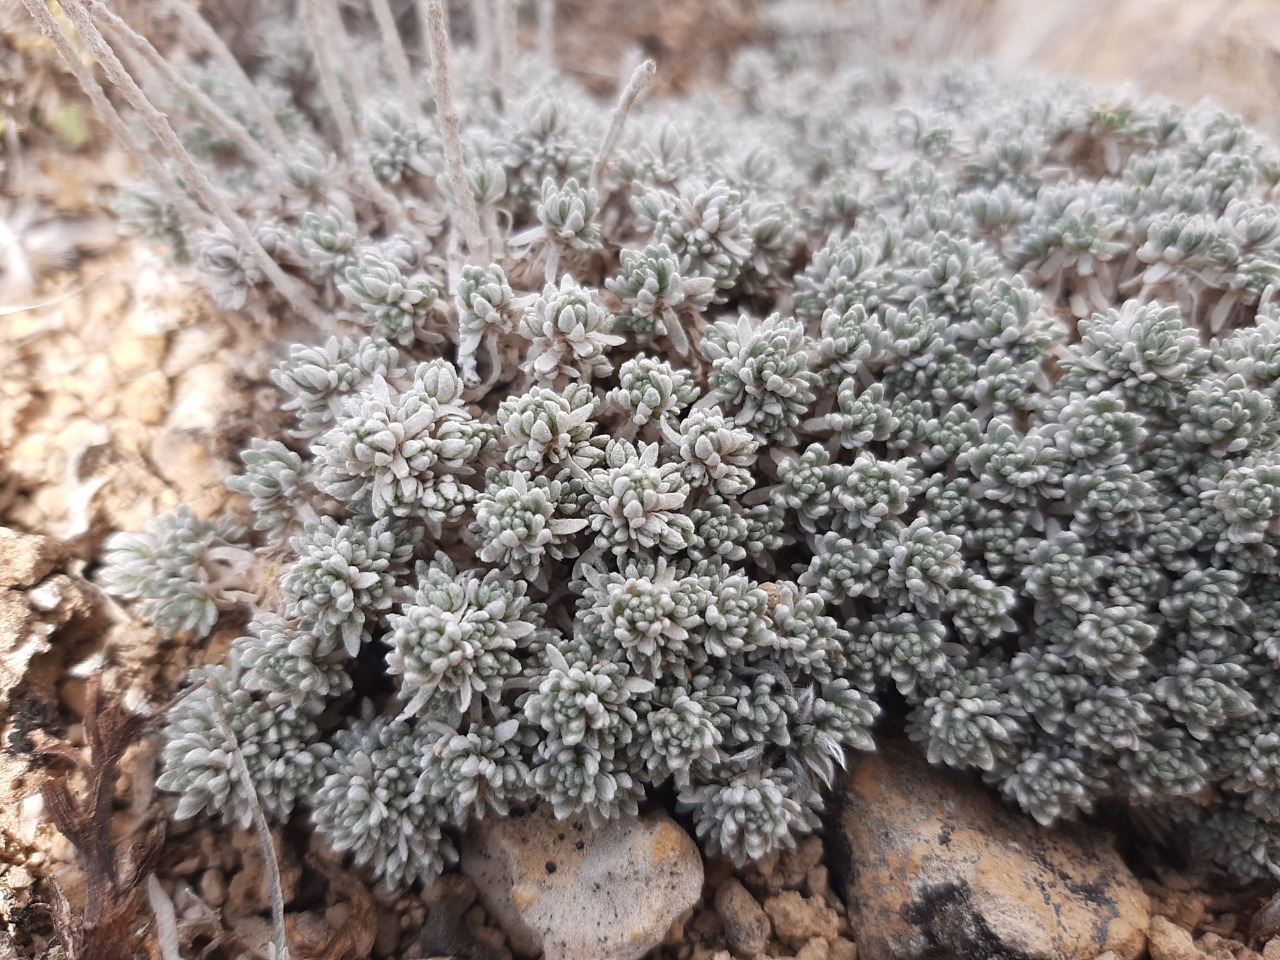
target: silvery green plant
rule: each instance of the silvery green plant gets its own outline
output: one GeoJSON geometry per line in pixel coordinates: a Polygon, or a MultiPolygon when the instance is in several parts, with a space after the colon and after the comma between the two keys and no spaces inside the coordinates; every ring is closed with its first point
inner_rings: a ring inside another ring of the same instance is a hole
{"type": "Polygon", "coordinates": [[[145,617],[158,628],[171,634],[187,630],[206,636],[219,620],[219,573],[226,571],[228,556],[245,555],[240,546],[244,531],[229,518],[216,521],[202,520],[184,506],[176,514],[157,517],[145,533],[121,534],[112,538],[104,558],[105,568],[103,578],[111,594],[127,599],[144,598],[145,617]]]}
{"type": "MultiPolygon", "coordinates": [[[[818,826],[826,788],[851,751],[872,749],[871,728],[887,704],[932,763],[975,771],[1042,824],[1121,800],[1239,878],[1280,875],[1280,154],[1237,120],[1209,108],[1105,98],[1069,83],[1021,79],[1015,85],[971,69],[833,68],[819,77],[781,32],[776,50],[749,50],[713,106],[705,99],[608,114],[533,57],[515,64],[515,82],[500,92],[478,52],[452,52],[456,103],[419,71],[404,83],[377,53],[386,40],[349,39],[358,76],[291,85],[309,99],[288,105],[297,155],[287,165],[254,163],[253,143],[275,139],[256,103],[285,95],[281,77],[307,76],[290,53],[324,38],[266,48],[248,77],[227,79],[228,109],[257,119],[196,161],[214,194],[162,183],[171,207],[195,218],[235,216],[207,245],[188,240],[227,302],[296,311],[316,326],[313,342],[288,349],[273,375],[291,422],[252,442],[232,483],[255,540],[230,520],[163,519],[108,546],[104,580],[166,631],[210,632],[233,605],[250,623],[208,683],[171,713],[162,785],[179,793],[179,812],[244,822],[246,802],[208,698],[222,697],[267,811],[310,820],[321,837],[390,886],[430,881],[454,857],[454,840],[474,819],[545,801],[557,815],[598,822],[632,811],[668,783],[708,851],[742,864],[818,826]],[[330,80],[363,92],[360,133],[343,103],[322,101],[330,80]]],[[[208,140],[222,119],[197,110],[175,111],[187,135],[208,140]]]]}

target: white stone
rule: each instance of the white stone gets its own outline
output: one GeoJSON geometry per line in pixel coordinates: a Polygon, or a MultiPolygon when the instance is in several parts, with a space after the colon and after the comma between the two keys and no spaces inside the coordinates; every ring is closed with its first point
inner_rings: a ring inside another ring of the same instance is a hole
{"type": "Polygon", "coordinates": [[[621,819],[594,830],[585,817],[556,821],[545,808],[523,816],[483,821],[462,846],[462,870],[473,880],[487,909],[506,928],[514,953],[531,957],[542,953],[546,960],[637,960],[662,942],[669,928],[698,902],[703,886],[703,864],[694,841],[665,813],[621,819]]]}

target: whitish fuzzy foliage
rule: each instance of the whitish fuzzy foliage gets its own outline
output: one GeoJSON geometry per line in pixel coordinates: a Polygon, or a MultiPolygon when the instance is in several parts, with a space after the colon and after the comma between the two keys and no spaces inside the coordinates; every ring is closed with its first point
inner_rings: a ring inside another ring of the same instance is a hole
{"type": "MultiPolygon", "coordinates": [[[[932,762],[974,770],[1044,824],[1117,800],[1182,823],[1190,849],[1247,878],[1280,870],[1280,704],[1272,679],[1280,659],[1280,219],[1275,214],[1280,155],[1237,121],[1214,111],[1099,97],[1077,86],[948,69],[918,74],[825,63],[780,27],[774,51],[750,51],[731,73],[738,97],[635,109],[608,157],[595,155],[609,125],[594,102],[531,58],[518,58],[509,87],[497,92],[482,56],[454,57],[465,181],[477,208],[473,217],[454,196],[435,101],[405,102],[375,39],[356,36],[357,144],[325,139],[345,125],[311,70],[331,63],[281,41],[255,59],[252,81],[307,143],[277,166],[261,164],[184,107],[177,114],[211,182],[244,221],[186,239],[223,303],[305,308],[357,337],[292,348],[273,374],[294,423],[250,445],[232,482],[262,539],[252,553],[229,522],[183,513],[109,544],[104,579],[166,630],[210,631],[224,606],[246,605],[251,625],[209,687],[174,710],[161,785],[182,793],[181,810],[244,820],[246,807],[208,698],[222,696],[268,813],[309,812],[321,836],[396,888],[433,877],[452,856],[451,837],[470,820],[534,800],[595,823],[632,810],[669,779],[708,850],[742,861],[765,856],[817,824],[823,793],[850,750],[866,749],[883,698],[932,762]]],[[[244,87],[225,79],[223,100],[266,141],[244,87]]]]}
{"type": "Polygon", "coordinates": [[[437,737],[427,728],[406,721],[361,717],[332,734],[332,747],[324,760],[324,777],[311,798],[311,817],[319,834],[338,852],[350,851],[356,863],[368,866],[388,889],[397,890],[415,881],[433,882],[446,865],[458,859],[452,844],[442,831],[449,821],[448,808],[420,786],[422,759],[432,751],[437,737]]]}
{"type": "Polygon", "coordinates": [[[233,548],[244,532],[230,520],[205,521],[198,518],[185,506],[177,514],[156,518],[144,534],[115,534],[106,545],[104,580],[109,592],[126,599],[146,598],[143,613],[155,626],[170,636],[184,630],[207,636],[218,619],[218,574],[229,565],[228,557],[246,554],[233,548]]]}

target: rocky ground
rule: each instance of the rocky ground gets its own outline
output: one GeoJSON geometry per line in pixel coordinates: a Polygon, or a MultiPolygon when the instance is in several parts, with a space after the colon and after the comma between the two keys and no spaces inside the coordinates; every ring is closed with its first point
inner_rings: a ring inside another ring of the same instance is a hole
{"type": "MultiPolygon", "coordinates": [[[[30,278],[10,256],[0,267],[0,788],[0,958],[58,955],[56,889],[66,892],[73,931],[83,909],[101,909],[102,878],[55,825],[39,794],[41,784],[66,780],[75,796],[99,796],[109,813],[95,835],[122,863],[159,828],[166,838],[145,871],[115,870],[109,902],[138,926],[156,916],[142,949],[161,958],[266,956],[275,931],[262,843],[252,832],[168,819],[173,800],[154,793],[155,745],[146,732],[107,757],[92,682],[129,707],[161,706],[193,664],[222,657],[229,635],[199,646],[161,640],[103,595],[92,580],[94,559],[105,538],[185,502],[205,516],[223,509],[233,453],[274,401],[264,375],[284,334],[212,309],[197,278],[171,265],[162,251],[117,235],[106,214],[113,186],[127,174],[123,159],[100,144],[70,89],[34,43],[0,18],[0,222],[21,235],[30,278]],[[119,774],[102,783],[103,759],[119,760],[119,774]]],[[[975,957],[1280,958],[1280,922],[1263,911],[1272,889],[1230,889],[1125,843],[1122,826],[1048,834],[1002,812],[971,784],[924,770],[891,750],[853,764],[827,834],[744,871],[699,856],[681,826],[660,812],[617,833],[581,835],[531,815],[471,840],[465,869],[424,894],[382,899],[360,875],[290,831],[277,832],[285,923],[296,958],[451,956],[489,960],[544,951],[548,957],[636,956],[646,948],[665,960],[750,958],[975,957]],[[907,891],[903,875],[931,878],[907,891]]],[[[1032,63],[1136,81],[1185,99],[1204,91],[1170,64],[1204,61],[1198,81],[1247,115],[1280,86],[1275,19],[1262,17],[1265,0],[1200,5],[1121,0],[1089,13],[1083,7],[938,1],[933,12],[970,25],[965,37],[949,36],[951,50],[986,51],[1013,69],[1032,63]],[[1149,37],[1156,25],[1168,32],[1163,47],[1149,37]]],[[[733,44],[761,29],[754,4],[668,4],[661,15],[641,17],[635,5],[561,1],[584,27],[560,54],[589,82],[605,83],[623,50],[596,41],[622,23],[640,48],[658,56],[675,90],[713,82],[733,44]]],[[[877,27],[906,45],[911,37],[881,17],[877,27]]]]}

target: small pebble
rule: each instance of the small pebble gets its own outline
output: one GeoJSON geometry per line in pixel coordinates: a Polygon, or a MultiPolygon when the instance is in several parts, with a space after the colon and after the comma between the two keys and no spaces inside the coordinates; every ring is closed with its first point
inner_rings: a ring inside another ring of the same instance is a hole
{"type": "Polygon", "coordinates": [[[324,918],[327,925],[334,930],[342,930],[350,920],[351,906],[349,902],[343,901],[331,905],[325,910],[324,918]]]}
{"type": "Polygon", "coordinates": [[[373,951],[374,957],[387,958],[398,955],[401,932],[398,918],[392,910],[378,910],[377,929],[373,951]]]}
{"type": "Polygon", "coordinates": [[[1148,949],[1152,960],[1201,960],[1201,952],[1196,946],[1189,932],[1163,917],[1155,916],[1151,921],[1148,933],[1148,949]]]}
{"type": "Polygon", "coordinates": [[[87,681],[76,677],[72,677],[65,680],[59,687],[59,702],[70,714],[76,717],[84,717],[87,703],[87,681]]]}
{"type": "Polygon", "coordinates": [[[720,885],[713,904],[723,923],[726,939],[735,953],[743,957],[749,957],[765,952],[771,932],[770,921],[764,910],[742,883],[733,878],[720,885]]]}
{"type": "Polygon", "coordinates": [[[814,937],[805,943],[795,954],[795,960],[829,960],[829,942],[823,937],[814,937]]]}
{"type": "Polygon", "coordinates": [[[227,891],[226,881],[223,873],[219,870],[210,868],[204,871],[200,878],[199,884],[201,899],[210,907],[215,909],[221,907],[225,903],[227,891]]]}
{"type": "Polygon", "coordinates": [[[805,898],[796,890],[786,890],[776,896],[769,898],[764,904],[764,910],[772,922],[775,933],[779,940],[793,946],[800,946],[815,937],[834,939],[837,935],[837,918],[835,912],[822,901],[816,898],[805,898]]]}
{"type": "Polygon", "coordinates": [[[828,867],[820,864],[810,869],[803,888],[808,896],[824,899],[834,908],[838,901],[830,887],[828,867]]]}
{"type": "Polygon", "coordinates": [[[32,607],[43,612],[49,612],[56,609],[63,599],[63,595],[56,581],[47,581],[27,591],[26,596],[29,603],[32,607]]]}

